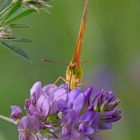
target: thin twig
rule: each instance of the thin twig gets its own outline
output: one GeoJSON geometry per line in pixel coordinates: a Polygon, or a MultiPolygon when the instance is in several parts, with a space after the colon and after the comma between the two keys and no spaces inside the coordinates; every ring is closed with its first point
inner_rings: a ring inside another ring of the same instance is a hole
{"type": "Polygon", "coordinates": [[[10,118],[2,115],[0,115],[0,119],[14,124],[16,125],[16,122],[10,118]]]}

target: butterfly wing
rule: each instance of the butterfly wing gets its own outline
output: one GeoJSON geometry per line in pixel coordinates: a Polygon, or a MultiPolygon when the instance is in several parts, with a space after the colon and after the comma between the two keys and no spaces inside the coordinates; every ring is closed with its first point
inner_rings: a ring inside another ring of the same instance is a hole
{"type": "Polygon", "coordinates": [[[74,54],[72,61],[73,64],[80,64],[80,58],[81,50],[83,43],[85,31],[86,25],[87,14],[88,8],[88,0],[86,0],[85,3],[85,5],[82,19],[79,32],[77,42],[76,48],[74,54]]]}

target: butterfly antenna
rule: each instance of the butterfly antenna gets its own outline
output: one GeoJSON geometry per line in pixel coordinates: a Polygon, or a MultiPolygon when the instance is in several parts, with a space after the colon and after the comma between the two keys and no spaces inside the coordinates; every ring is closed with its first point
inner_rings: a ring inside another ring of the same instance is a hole
{"type": "Polygon", "coordinates": [[[60,64],[67,65],[65,62],[57,61],[52,60],[44,58],[45,59],[42,59],[43,62],[48,63],[53,63],[60,64]]]}

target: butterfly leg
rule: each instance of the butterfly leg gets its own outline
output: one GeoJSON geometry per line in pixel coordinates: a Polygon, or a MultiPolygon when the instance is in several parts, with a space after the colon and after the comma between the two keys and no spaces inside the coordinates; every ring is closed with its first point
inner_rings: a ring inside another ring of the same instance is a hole
{"type": "Polygon", "coordinates": [[[61,80],[63,80],[66,84],[67,82],[67,81],[64,77],[60,76],[61,77],[58,77],[54,83],[55,84],[56,84],[61,80]]]}

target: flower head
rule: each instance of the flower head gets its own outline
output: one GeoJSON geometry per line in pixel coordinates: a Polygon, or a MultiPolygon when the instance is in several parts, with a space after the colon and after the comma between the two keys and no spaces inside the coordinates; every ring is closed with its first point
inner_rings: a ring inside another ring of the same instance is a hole
{"type": "Polygon", "coordinates": [[[25,100],[25,107],[27,111],[28,111],[30,115],[34,115],[40,118],[44,119],[49,115],[55,114],[58,110],[58,109],[64,105],[67,99],[67,94],[65,93],[69,90],[67,90],[65,85],[60,85],[62,86],[58,87],[57,86],[53,84],[49,84],[43,87],[42,87],[40,82],[36,82],[33,86],[30,91],[30,98],[25,100]]]}
{"type": "MultiPolygon", "coordinates": [[[[33,140],[37,138],[43,140],[47,139],[54,140],[96,140],[96,133],[103,129],[108,129],[112,127],[112,123],[120,119],[121,111],[114,109],[119,103],[118,99],[114,93],[110,91],[100,90],[99,91],[93,90],[93,87],[89,87],[84,90],[83,91],[80,87],[75,89],[70,90],[66,84],[62,84],[58,87],[54,84],[48,84],[44,86],[41,85],[41,82],[36,82],[33,86],[30,91],[30,95],[29,99],[26,99],[24,107],[27,112],[27,116],[21,118],[18,125],[19,139],[21,140],[26,139],[33,140]]],[[[12,109],[16,112],[17,106],[16,109],[12,109]]]]}
{"type": "Polygon", "coordinates": [[[22,1],[23,5],[24,5],[33,9],[38,10],[36,11],[43,10],[46,8],[50,7],[49,2],[50,4],[50,0],[24,0],[22,1]]]}
{"type": "Polygon", "coordinates": [[[0,38],[3,39],[7,39],[11,37],[11,29],[7,26],[1,27],[0,25],[0,38]]]}
{"type": "Polygon", "coordinates": [[[36,82],[33,86],[30,91],[30,98],[25,100],[25,110],[26,108],[30,115],[33,115],[40,118],[44,118],[48,115],[49,109],[49,101],[47,93],[46,95],[45,93],[41,86],[41,83],[40,82],[36,82]]]}
{"type": "Polygon", "coordinates": [[[88,110],[92,110],[99,113],[100,115],[100,120],[98,125],[99,129],[108,129],[112,128],[112,122],[118,121],[121,118],[120,113],[121,115],[121,111],[115,109],[115,108],[120,102],[117,98],[115,94],[111,91],[107,91],[102,89],[103,90],[96,91],[95,90],[93,94],[91,94],[89,101],[89,105],[88,110]]]}

